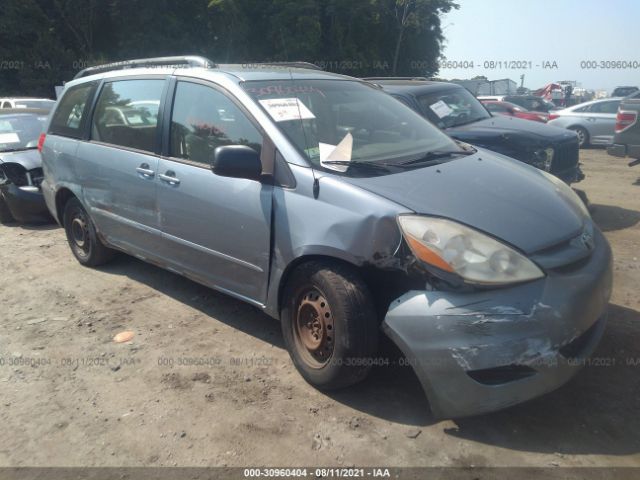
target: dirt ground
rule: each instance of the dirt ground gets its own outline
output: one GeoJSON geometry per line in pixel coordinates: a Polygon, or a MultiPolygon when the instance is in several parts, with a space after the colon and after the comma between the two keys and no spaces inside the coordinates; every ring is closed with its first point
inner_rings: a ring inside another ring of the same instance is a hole
{"type": "Polygon", "coordinates": [[[96,270],[81,267],[70,254],[63,231],[56,227],[0,226],[0,423],[4,434],[0,446],[0,466],[350,466],[640,466],[640,225],[640,167],[628,168],[625,162],[608,156],[604,150],[590,149],[581,153],[586,179],[577,186],[586,191],[595,208],[594,217],[612,244],[615,257],[615,281],[608,328],[595,356],[605,361],[586,367],[573,381],[551,394],[498,413],[455,421],[435,421],[416,378],[408,368],[377,368],[363,384],[339,393],[324,394],[307,385],[294,369],[284,348],[278,323],[252,307],[173,274],[123,255],[110,265],[96,270]],[[125,329],[136,333],[132,343],[115,344],[112,337],[125,329]]]}

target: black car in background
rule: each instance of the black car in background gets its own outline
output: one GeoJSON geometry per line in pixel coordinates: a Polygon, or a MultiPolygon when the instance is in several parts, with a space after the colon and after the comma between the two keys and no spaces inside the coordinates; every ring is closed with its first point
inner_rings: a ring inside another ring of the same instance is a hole
{"type": "Polygon", "coordinates": [[[521,161],[553,174],[569,184],[581,181],[584,177],[579,165],[579,148],[576,133],[566,130],[516,118],[497,115],[493,116],[486,109],[469,91],[457,84],[416,79],[378,78],[367,78],[366,80],[375,84],[416,111],[457,140],[485,148],[521,161]]]}
{"type": "Polygon", "coordinates": [[[640,91],[640,89],[636,86],[620,86],[615,88],[611,95],[611,97],[627,97],[633,95],[638,92],[640,91]]]}
{"type": "Polygon", "coordinates": [[[43,222],[50,221],[51,217],[46,207],[40,187],[43,177],[40,153],[38,147],[39,138],[45,126],[49,110],[20,108],[18,109],[0,109],[0,223],[9,223],[15,221],[24,222],[43,222]]]}

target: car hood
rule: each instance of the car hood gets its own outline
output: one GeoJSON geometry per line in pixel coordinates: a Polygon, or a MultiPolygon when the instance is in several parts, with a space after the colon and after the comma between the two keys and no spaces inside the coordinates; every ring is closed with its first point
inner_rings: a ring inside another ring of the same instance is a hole
{"type": "Polygon", "coordinates": [[[585,218],[579,207],[563,195],[562,190],[551,181],[539,170],[498,154],[485,150],[478,150],[477,154],[453,160],[442,164],[384,176],[362,178],[342,177],[345,181],[389,199],[417,213],[447,218],[465,224],[502,240],[528,254],[553,246],[577,236],[584,228],[585,218]]]}
{"type": "Polygon", "coordinates": [[[560,128],[554,127],[540,123],[507,116],[497,115],[492,117],[465,125],[445,129],[446,133],[455,138],[473,143],[472,139],[487,139],[499,137],[506,139],[512,138],[525,139],[529,139],[534,143],[544,143],[569,140],[575,137],[575,133],[560,128]]]}
{"type": "Polygon", "coordinates": [[[40,152],[36,149],[29,149],[31,150],[26,150],[14,152],[0,152],[0,163],[17,163],[22,165],[27,171],[36,168],[41,167],[42,164],[40,152]]]}

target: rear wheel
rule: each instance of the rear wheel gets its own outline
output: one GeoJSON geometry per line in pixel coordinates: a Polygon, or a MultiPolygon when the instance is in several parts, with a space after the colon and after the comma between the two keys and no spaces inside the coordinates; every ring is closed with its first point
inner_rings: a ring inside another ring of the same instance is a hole
{"type": "Polygon", "coordinates": [[[0,223],[5,224],[12,223],[16,221],[12,214],[6,202],[2,193],[0,191],[0,223]]]}
{"type": "Polygon", "coordinates": [[[582,148],[589,146],[589,134],[588,132],[585,128],[577,126],[576,127],[572,127],[569,129],[577,133],[579,143],[579,147],[582,148]]]}
{"type": "Polygon", "coordinates": [[[89,216],[82,205],[76,198],[72,198],[66,203],[64,211],[64,226],[68,242],[73,253],[77,260],[83,265],[93,267],[101,265],[111,260],[114,256],[115,252],[104,245],[98,237],[93,223],[89,216]]]}
{"type": "Polygon", "coordinates": [[[354,270],[344,265],[330,262],[310,262],[295,269],[285,288],[282,315],[282,326],[285,343],[296,368],[308,382],[320,389],[335,389],[348,386],[364,379],[371,367],[371,357],[376,353],[378,342],[378,325],[372,297],[367,287],[354,270]]]}

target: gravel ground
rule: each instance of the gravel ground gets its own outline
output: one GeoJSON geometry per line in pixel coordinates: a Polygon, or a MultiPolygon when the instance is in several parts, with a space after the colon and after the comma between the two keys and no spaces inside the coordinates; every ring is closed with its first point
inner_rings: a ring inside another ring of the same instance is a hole
{"type": "Polygon", "coordinates": [[[454,421],[436,421],[430,416],[427,401],[413,373],[407,368],[376,368],[363,384],[339,393],[324,394],[307,385],[295,371],[284,348],[278,323],[254,308],[175,275],[123,255],[112,264],[96,270],[81,267],[71,255],[62,230],[56,227],[0,226],[0,420],[5,434],[0,445],[0,466],[293,466],[297,465],[484,466],[640,466],[640,300],[637,293],[640,282],[640,168],[633,168],[595,148],[581,152],[587,179],[579,184],[595,207],[594,218],[607,235],[615,254],[615,283],[608,329],[592,363],[567,385],[546,396],[494,414],[454,421]],[[136,334],[130,343],[113,343],[113,336],[126,329],[136,334]]]}

